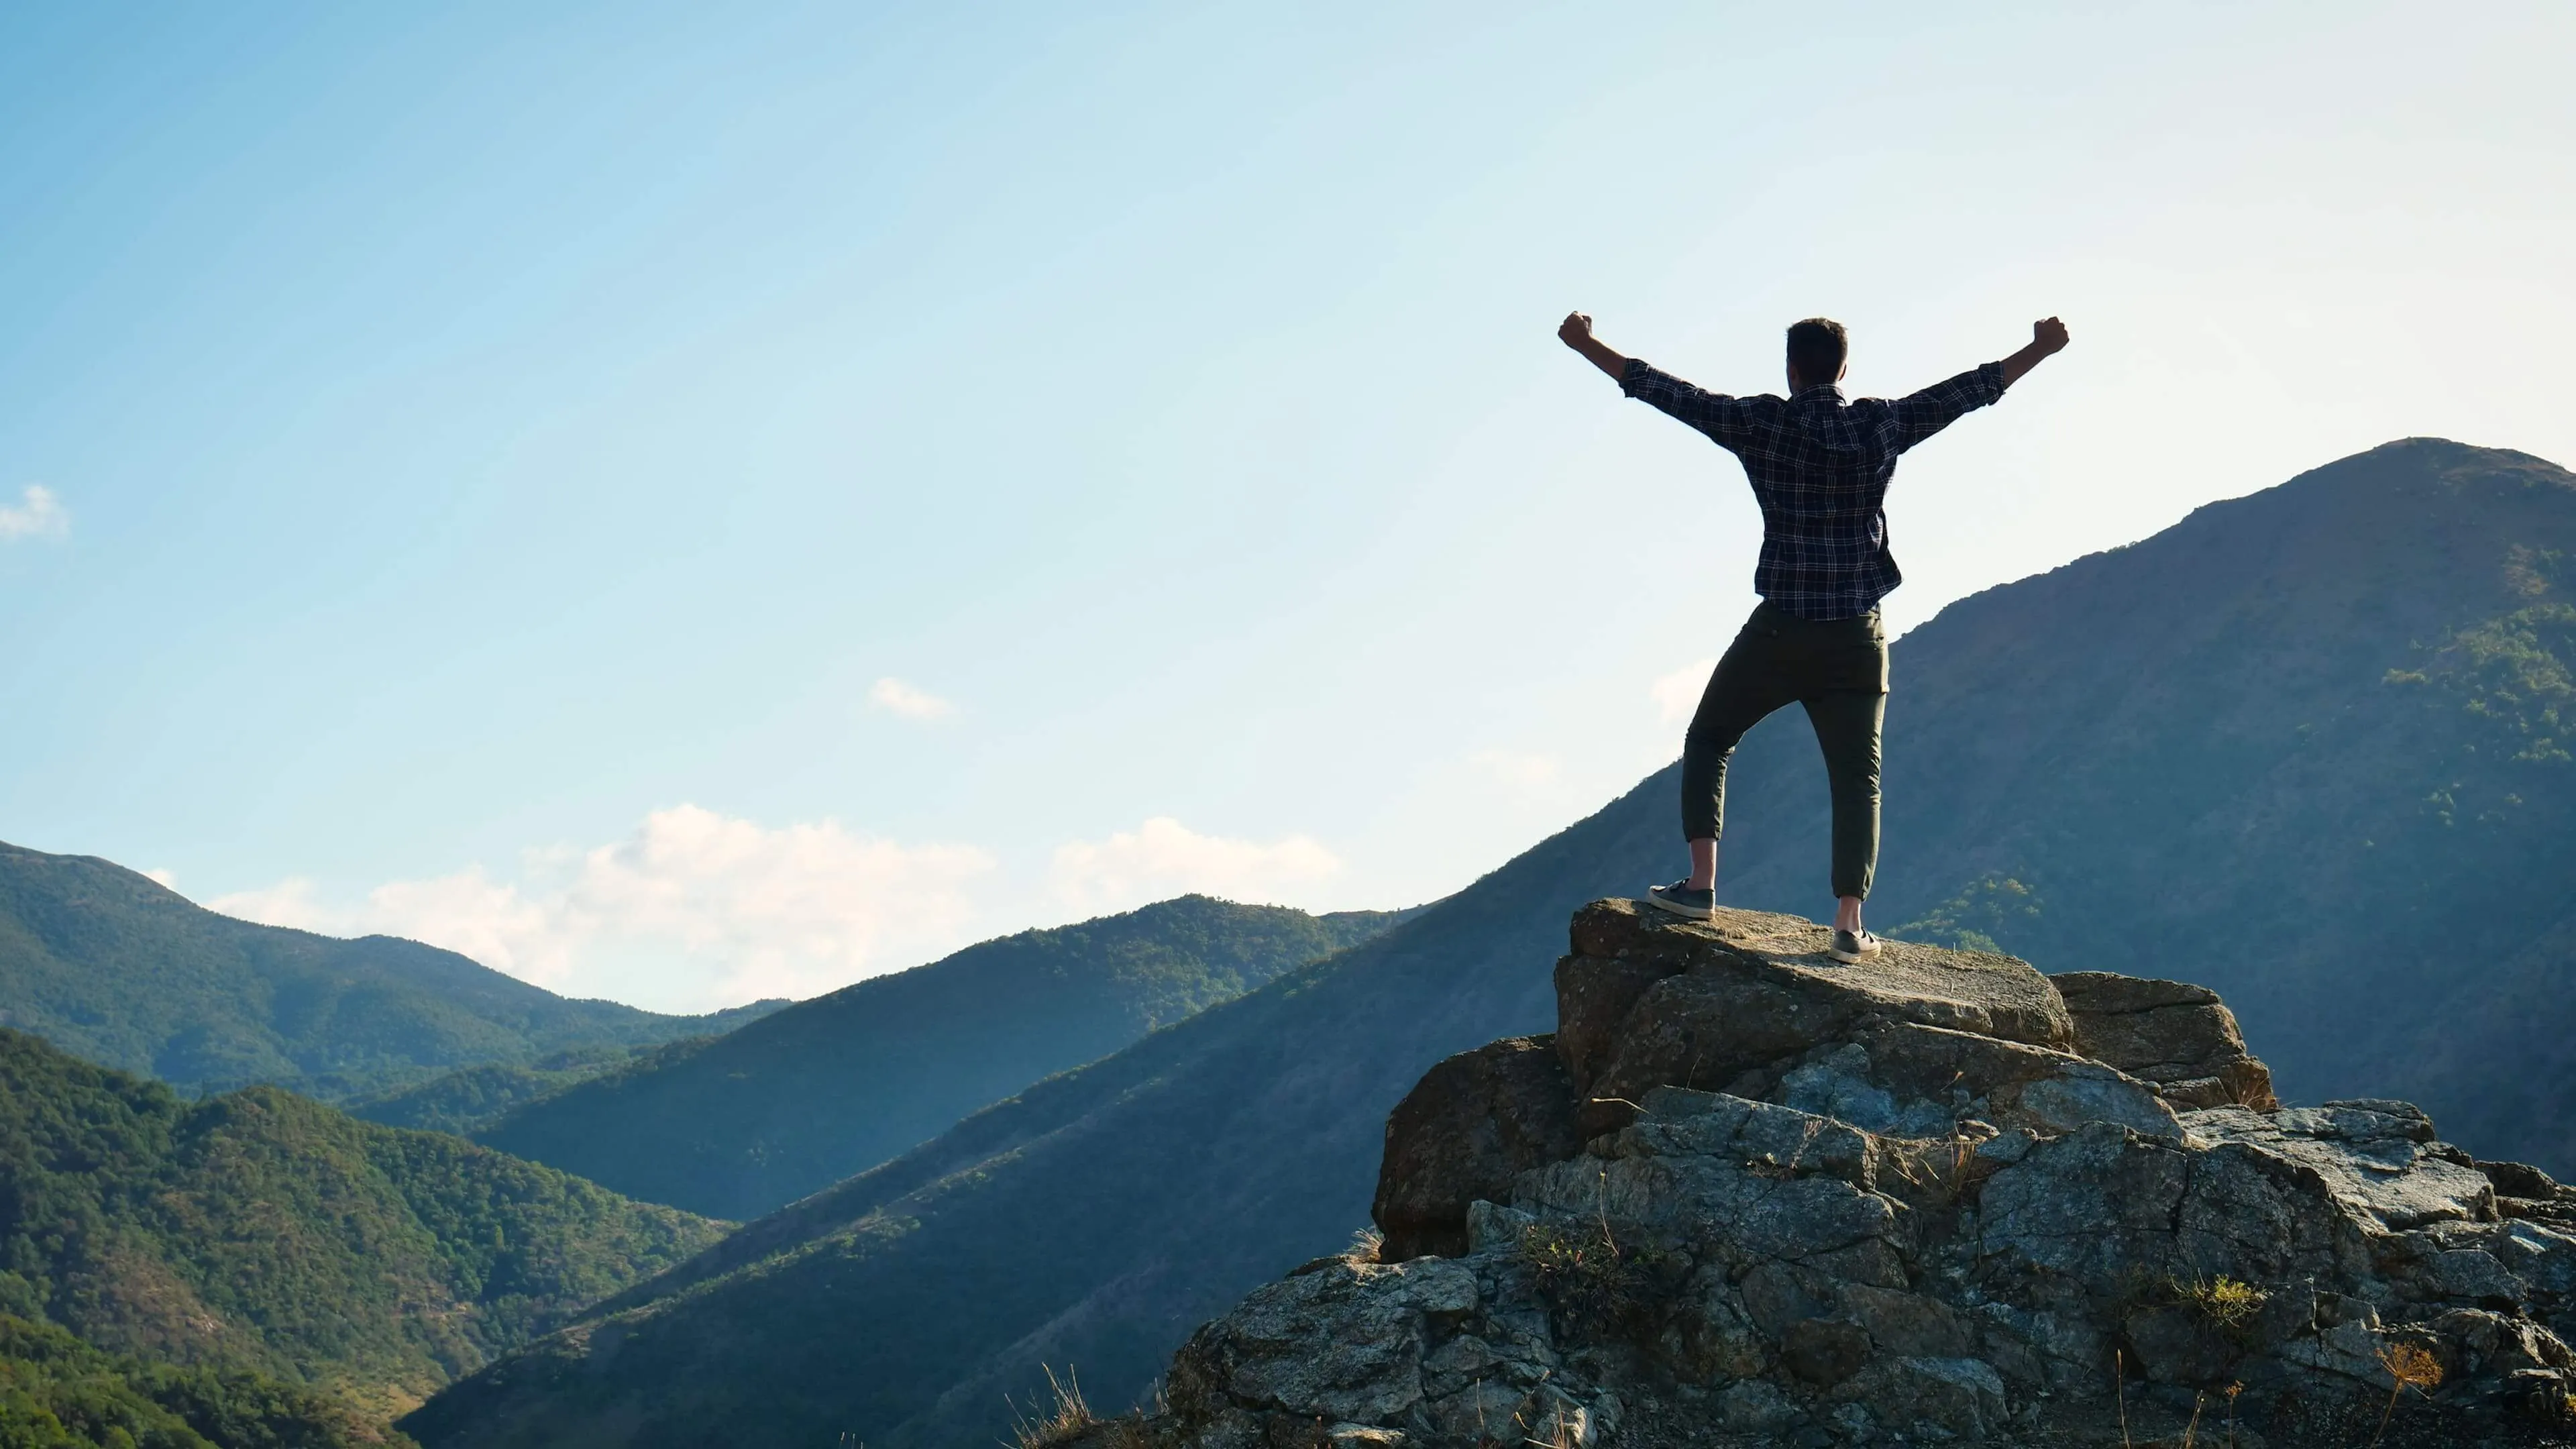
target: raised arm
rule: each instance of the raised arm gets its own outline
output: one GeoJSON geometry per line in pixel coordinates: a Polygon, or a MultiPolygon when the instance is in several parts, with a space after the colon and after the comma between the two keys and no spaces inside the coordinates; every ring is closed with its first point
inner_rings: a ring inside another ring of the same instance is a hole
{"type": "Polygon", "coordinates": [[[2006,389],[2045,358],[2066,347],[2069,336],[2064,324],[2054,317],[2034,323],[2032,342],[2007,358],[1983,365],[1895,402],[1898,450],[1908,449],[1937,433],[1966,412],[1998,401],[2006,389]]]}
{"type": "Polygon", "coordinates": [[[1559,327],[1559,338],[1615,380],[1627,396],[1645,402],[1729,448],[1735,448],[1745,435],[1747,403],[1744,399],[1708,392],[1639,360],[1626,357],[1602,344],[1592,334],[1589,316],[1572,312],[1559,327]]]}
{"type": "Polygon", "coordinates": [[[2000,361],[2004,386],[2008,387],[2037,366],[2039,362],[2065,348],[2069,340],[2067,328],[2058,318],[2052,316],[2033,324],[2033,339],[2028,345],[2000,361]]]}
{"type": "Polygon", "coordinates": [[[1600,342],[1592,333],[1592,319],[1586,314],[1575,312],[1568,314],[1558,330],[1559,339],[1589,360],[1615,381],[1622,380],[1628,359],[1600,342]]]}

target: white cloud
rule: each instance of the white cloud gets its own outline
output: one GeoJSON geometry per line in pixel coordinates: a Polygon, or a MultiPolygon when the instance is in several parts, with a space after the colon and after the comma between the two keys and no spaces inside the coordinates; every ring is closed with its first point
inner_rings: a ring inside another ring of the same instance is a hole
{"type": "Polygon", "coordinates": [[[268,887],[222,895],[202,902],[206,908],[226,915],[263,924],[313,931],[327,932],[343,927],[342,913],[332,911],[321,902],[315,881],[302,877],[290,877],[268,887]]]}
{"type": "Polygon", "coordinates": [[[833,821],[772,828],[686,804],[652,813],[625,839],[586,850],[536,851],[524,857],[519,881],[495,880],[478,864],[447,876],[380,884],[359,904],[334,907],[304,878],[208,901],[208,907],[246,919],[339,934],[389,934],[429,942],[566,995],[606,997],[664,1010],[695,1011],[765,996],[807,996],[945,953],[970,940],[975,907],[967,885],[993,868],[992,857],[967,845],[909,845],[850,833],[833,821]]]}
{"type": "Polygon", "coordinates": [[[904,681],[891,677],[884,677],[877,680],[870,690],[869,699],[871,707],[903,718],[925,721],[945,717],[954,711],[953,703],[904,681]]]}
{"type": "Polygon", "coordinates": [[[307,876],[209,899],[207,907],[242,919],[342,936],[381,934],[428,942],[567,996],[607,998],[665,1011],[700,1011],[766,996],[805,997],[938,957],[999,931],[1040,924],[1052,913],[1099,915],[1194,891],[1252,902],[1294,901],[1339,875],[1343,862],[1304,834],[1263,842],[1203,835],[1163,816],[1100,840],[1070,842],[1055,849],[1037,888],[994,889],[998,861],[979,847],[905,843],[852,833],[833,821],[773,828],[687,804],[650,813],[623,839],[592,847],[530,850],[505,875],[474,864],[448,874],[386,882],[355,898],[334,898],[307,876]]]}
{"type": "Polygon", "coordinates": [[[1715,658],[1703,658],[1656,679],[1650,687],[1650,692],[1664,722],[1669,725],[1686,723],[1695,711],[1716,664],[1715,658]]]}
{"type": "Polygon", "coordinates": [[[1469,763],[1502,783],[1524,790],[1539,790],[1556,783],[1561,773],[1561,761],[1554,755],[1486,748],[1469,757],[1469,763]]]}
{"type": "Polygon", "coordinates": [[[39,485],[27,485],[22,491],[20,504],[0,506],[0,541],[11,541],[26,537],[62,537],[69,532],[70,516],[50,489],[39,485]]]}
{"type": "Polygon", "coordinates": [[[142,870],[142,875],[167,889],[176,890],[176,878],[173,872],[165,868],[142,870]]]}
{"type": "Polygon", "coordinates": [[[1305,835],[1290,835],[1270,844],[1198,834],[1171,817],[1154,817],[1131,832],[1117,832],[1104,841],[1076,841],[1060,846],[1054,854],[1049,881],[1058,900],[1079,909],[1105,913],[1193,892],[1253,903],[1279,902],[1338,874],[1343,863],[1320,843],[1305,835]]]}

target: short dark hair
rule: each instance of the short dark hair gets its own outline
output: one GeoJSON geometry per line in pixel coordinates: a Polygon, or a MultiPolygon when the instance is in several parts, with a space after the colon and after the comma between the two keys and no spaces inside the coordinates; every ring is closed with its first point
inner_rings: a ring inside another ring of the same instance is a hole
{"type": "Polygon", "coordinates": [[[1840,323],[1817,316],[1797,322],[1787,328],[1786,351],[1788,365],[1795,370],[1802,384],[1812,386],[1834,382],[1839,377],[1848,355],[1847,331],[1840,323]]]}

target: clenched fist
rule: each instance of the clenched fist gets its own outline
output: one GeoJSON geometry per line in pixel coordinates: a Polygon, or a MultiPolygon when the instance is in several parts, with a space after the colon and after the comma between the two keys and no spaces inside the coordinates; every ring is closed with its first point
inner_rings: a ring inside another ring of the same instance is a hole
{"type": "Polygon", "coordinates": [[[1595,339],[1592,329],[1592,319],[1586,314],[1575,312],[1568,314],[1558,329],[1558,336],[1567,346],[1579,353],[1614,380],[1622,379],[1629,360],[1595,339]]]}
{"type": "Polygon", "coordinates": [[[2033,346],[2044,354],[2053,354],[2064,349],[2068,345],[2069,335],[2066,326],[2054,316],[2033,323],[2033,346]]]}

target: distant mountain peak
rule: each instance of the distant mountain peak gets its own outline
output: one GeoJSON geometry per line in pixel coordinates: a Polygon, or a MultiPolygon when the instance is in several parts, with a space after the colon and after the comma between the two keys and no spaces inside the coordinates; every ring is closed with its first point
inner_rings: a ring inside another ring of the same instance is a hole
{"type": "Polygon", "coordinates": [[[700,1017],[665,1016],[610,1002],[571,1001],[439,947],[383,935],[349,940],[247,922],[207,910],[139,873],[105,860],[0,844],[0,1020],[50,1039],[84,1057],[203,1091],[267,1080],[327,1098],[348,1098],[428,1078],[453,1067],[483,1062],[524,1062],[571,1048],[650,1045],[732,1025],[757,1012],[700,1017]]]}

